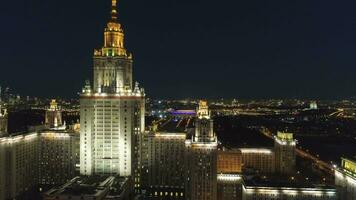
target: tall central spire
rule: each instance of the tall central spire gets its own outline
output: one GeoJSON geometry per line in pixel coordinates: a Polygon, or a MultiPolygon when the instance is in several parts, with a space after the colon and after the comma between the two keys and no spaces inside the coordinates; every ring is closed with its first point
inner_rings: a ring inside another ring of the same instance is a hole
{"type": "Polygon", "coordinates": [[[132,58],[131,54],[128,54],[124,46],[124,32],[121,25],[118,21],[117,12],[117,4],[118,0],[111,0],[112,4],[111,5],[111,19],[107,22],[107,26],[104,31],[104,46],[99,50],[95,50],[94,52],[94,56],[102,56],[111,57],[118,56],[132,58]]]}
{"type": "Polygon", "coordinates": [[[113,21],[117,21],[117,0],[112,0],[112,4],[111,15],[111,20],[113,21]]]}

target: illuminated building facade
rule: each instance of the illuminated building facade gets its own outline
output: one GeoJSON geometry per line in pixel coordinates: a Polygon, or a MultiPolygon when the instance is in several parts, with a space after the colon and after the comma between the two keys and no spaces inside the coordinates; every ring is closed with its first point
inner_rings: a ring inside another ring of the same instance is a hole
{"type": "Polygon", "coordinates": [[[2,103],[1,98],[0,96],[0,136],[4,136],[6,135],[8,130],[7,131],[8,123],[8,117],[7,110],[2,107],[2,103]]]}
{"type": "Polygon", "coordinates": [[[335,185],[338,186],[339,191],[340,195],[340,199],[347,200],[355,200],[356,198],[356,160],[352,159],[342,158],[341,168],[337,168],[335,171],[335,185]]]}
{"type": "Polygon", "coordinates": [[[8,117],[6,112],[2,113],[4,114],[0,114],[0,136],[8,135],[7,134],[8,118],[8,117]]]}
{"type": "Polygon", "coordinates": [[[47,185],[62,184],[75,176],[75,155],[73,145],[76,139],[74,135],[66,133],[55,133],[46,132],[42,133],[32,133],[3,137],[0,138],[0,194],[1,199],[12,199],[17,197],[42,185],[47,185]]]}
{"type": "Polygon", "coordinates": [[[217,183],[218,187],[217,191],[218,191],[217,199],[220,200],[241,200],[242,194],[241,186],[242,182],[242,178],[241,175],[237,174],[227,174],[221,173],[217,175],[217,183]]]}
{"type": "Polygon", "coordinates": [[[79,139],[79,135],[75,133],[64,133],[48,132],[40,133],[39,142],[40,142],[39,159],[39,185],[55,185],[62,184],[76,176],[76,166],[78,159],[77,149],[76,144],[79,139]]]}
{"type": "Polygon", "coordinates": [[[5,194],[6,199],[10,198],[14,198],[30,190],[35,187],[38,183],[39,165],[38,160],[39,156],[39,144],[38,135],[36,133],[23,135],[5,137],[0,139],[2,140],[0,145],[4,145],[6,156],[5,154],[5,159],[7,160],[5,168],[7,176],[5,175],[6,182],[7,184],[5,194]]]}
{"type": "Polygon", "coordinates": [[[220,175],[220,173],[226,174],[233,173],[241,173],[242,169],[242,158],[241,151],[237,149],[233,150],[220,150],[218,151],[217,160],[217,171],[220,175]]]}
{"type": "Polygon", "coordinates": [[[241,152],[242,160],[242,164],[244,169],[251,168],[255,169],[262,173],[274,173],[275,171],[275,154],[272,149],[258,148],[243,148],[239,149],[241,152]]]}
{"type": "Polygon", "coordinates": [[[296,158],[296,149],[295,151],[296,145],[296,140],[293,139],[293,134],[291,133],[277,132],[277,134],[274,138],[275,142],[274,149],[275,147],[276,167],[276,172],[282,174],[292,174],[295,172],[296,158]]]}
{"type": "Polygon", "coordinates": [[[310,110],[317,110],[318,108],[317,102],[315,101],[311,101],[309,107],[310,110]]]}
{"type": "Polygon", "coordinates": [[[63,127],[62,114],[62,112],[58,106],[58,103],[54,99],[50,102],[50,106],[49,109],[46,110],[45,117],[45,124],[51,129],[65,129],[65,127],[63,127]]]}
{"type": "Polygon", "coordinates": [[[146,155],[145,164],[146,173],[142,173],[142,179],[147,179],[142,181],[142,188],[150,199],[179,199],[184,200],[185,198],[184,194],[185,190],[185,174],[184,170],[185,160],[185,149],[186,133],[168,133],[159,132],[155,133],[148,133],[146,137],[144,146],[146,146],[147,152],[142,154],[146,155]]]}
{"type": "Polygon", "coordinates": [[[186,174],[187,172],[186,181],[186,200],[217,200],[217,138],[213,130],[213,121],[210,116],[210,112],[206,101],[200,101],[199,106],[197,110],[197,116],[195,124],[195,133],[192,137],[192,139],[186,141],[186,174]]]}
{"type": "Polygon", "coordinates": [[[280,199],[287,200],[307,200],[311,199],[314,200],[338,200],[338,194],[335,188],[319,187],[312,187],[314,186],[306,187],[297,187],[293,186],[287,187],[282,186],[266,185],[260,185],[253,183],[248,183],[244,182],[242,186],[242,200],[276,200],[280,199]]]}
{"type": "Polygon", "coordinates": [[[139,176],[138,171],[140,167],[140,136],[144,128],[145,95],[143,89],[138,87],[138,82],[133,86],[132,73],[132,66],[133,62],[131,54],[127,52],[124,46],[124,33],[121,25],[117,20],[116,0],[112,0],[111,18],[107,24],[104,33],[104,46],[99,50],[94,51],[93,87],[87,82],[80,97],[80,125],[81,129],[80,134],[80,171],[82,175],[105,174],[118,174],[121,176],[135,176],[135,180],[139,180],[139,176]]]}
{"type": "Polygon", "coordinates": [[[0,199],[5,199],[8,186],[7,183],[6,179],[7,169],[7,160],[5,156],[6,154],[6,146],[0,143],[0,199]]]}

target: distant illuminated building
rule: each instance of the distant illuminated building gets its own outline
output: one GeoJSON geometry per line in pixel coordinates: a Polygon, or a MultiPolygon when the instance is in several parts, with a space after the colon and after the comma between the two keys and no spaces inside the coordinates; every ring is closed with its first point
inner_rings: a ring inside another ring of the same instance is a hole
{"type": "Polygon", "coordinates": [[[145,94],[143,88],[139,87],[138,83],[133,84],[133,61],[132,54],[128,53],[124,46],[124,32],[122,27],[117,18],[116,0],[112,0],[111,18],[107,24],[104,33],[104,44],[102,48],[94,51],[93,88],[88,80],[80,96],[80,133],[81,137],[80,142],[80,172],[82,175],[105,174],[110,174],[124,176],[135,176],[137,186],[140,177],[138,173],[140,169],[140,136],[144,128],[145,94]]]}
{"type": "Polygon", "coordinates": [[[356,198],[356,160],[352,159],[342,158],[341,168],[337,168],[335,171],[335,183],[337,187],[338,185],[340,195],[340,199],[345,200],[355,200],[356,198]]]}
{"type": "Polygon", "coordinates": [[[267,174],[276,172],[275,171],[275,155],[274,151],[270,149],[260,148],[241,148],[242,161],[243,169],[253,168],[253,169],[257,170],[262,173],[267,173],[267,174]]]}
{"type": "Polygon", "coordinates": [[[239,106],[239,104],[238,100],[234,99],[233,98],[231,105],[235,107],[238,106],[239,106]]]}
{"type": "Polygon", "coordinates": [[[317,102],[315,101],[311,101],[309,107],[310,110],[317,110],[318,108],[317,102]]]}
{"type": "Polygon", "coordinates": [[[186,144],[187,148],[186,157],[186,171],[187,175],[186,180],[186,200],[217,200],[217,138],[213,130],[213,121],[211,118],[209,109],[206,101],[200,101],[199,106],[197,110],[197,116],[195,124],[195,134],[193,135],[191,140],[187,140],[186,144]]]}
{"type": "Polygon", "coordinates": [[[241,151],[237,149],[235,150],[220,150],[218,151],[217,160],[217,171],[219,175],[221,173],[226,174],[237,173],[241,173],[242,169],[242,160],[241,151]]]}
{"type": "Polygon", "coordinates": [[[49,109],[46,110],[45,120],[45,124],[51,129],[58,130],[58,129],[65,130],[65,125],[62,120],[62,112],[58,105],[58,104],[54,98],[53,100],[51,100],[49,109]]]}
{"type": "Polygon", "coordinates": [[[274,146],[275,150],[275,160],[276,172],[282,174],[292,174],[295,172],[296,158],[296,140],[293,139],[293,134],[291,133],[277,132],[277,134],[274,138],[275,144],[274,146]]]}
{"type": "Polygon", "coordinates": [[[0,137],[3,136],[5,136],[8,132],[7,127],[8,129],[8,117],[7,110],[3,107],[2,94],[2,90],[0,85],[0,137]]]}
{"type": "Polygon", "coordinates": [[[7,110],[2,107],[1,103],[2,103],[0,98],[0,136],[3,136],[7,134],[8,132],[8,128],[7,130],[8,124],[8,117],[7,110]]]}
{"type": "Polygon", "coordinates": [[[143,154],[144,155],[143,164],[146,173],[141,173],[142,185],[142,189],[150,199],[177,199],[184,200],[185,174],[184,170],[185,160],[184,161],[185,149],[186,133],[170,133],[159,132],[155,133],[150,133],[146,134],[144,145],[146,149],[143,154]]]}

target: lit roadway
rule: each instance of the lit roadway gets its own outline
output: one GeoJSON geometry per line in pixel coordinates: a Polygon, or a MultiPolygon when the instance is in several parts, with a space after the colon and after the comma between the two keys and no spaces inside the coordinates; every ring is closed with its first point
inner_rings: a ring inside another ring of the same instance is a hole
{"type": "Polygon", "coordinates": [[[345,111],[342,109],[340,109],[330,114],[329,117],[336,116],[341,116],[341,114],[345,111]]]}
{"type": "MultiPolygon", "coordinates": [[[[334,169],[332,165],[322,160],[306,151],[302,150],[302,149],[297,147],[296,150],[296,154],[301,157],[304,158],[311,160],[319,169],[333,176],[334,176],[334,169]]],[[[262,134],[271,139],[273,139],[273,136],[271,132],[266,128],[262,128],[261,131],[262,134]]]]}

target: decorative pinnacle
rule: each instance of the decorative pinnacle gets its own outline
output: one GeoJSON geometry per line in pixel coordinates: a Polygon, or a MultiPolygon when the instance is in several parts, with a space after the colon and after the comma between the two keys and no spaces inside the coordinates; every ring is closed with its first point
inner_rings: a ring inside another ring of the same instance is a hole
{"type": "Polygon", "coordinates": [[[118,20],[117,19],[117,0],[112,0],[112,4],[111,15],[111,19],[114,21],[118,20]]]}

